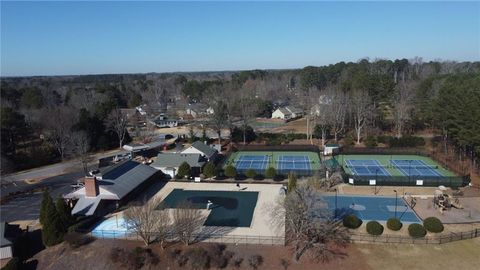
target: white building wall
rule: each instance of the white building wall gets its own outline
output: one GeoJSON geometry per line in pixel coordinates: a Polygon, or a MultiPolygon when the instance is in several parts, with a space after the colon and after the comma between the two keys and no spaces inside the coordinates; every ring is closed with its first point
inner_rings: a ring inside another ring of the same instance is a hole
{"type": "Polygon", "coordinates": [[[7,246],[5,247],[1,247],[0,250],[0,259],[5,259],[13,257],[12,248],[11,246],[7,246]]]}
{"type": "Polygon", "coordinates": [[[205,155],[204,153],[197,149],[191,146],[189,147],[181,152],[181,153],[186,154],[196,154],[205,155]]]}
{"type": "Polygon", "coordinates": [[[275,110],[272,114],[272,118],[283,119],[285,119],[285,115],[282,113],[280,109],[275,110]]]}

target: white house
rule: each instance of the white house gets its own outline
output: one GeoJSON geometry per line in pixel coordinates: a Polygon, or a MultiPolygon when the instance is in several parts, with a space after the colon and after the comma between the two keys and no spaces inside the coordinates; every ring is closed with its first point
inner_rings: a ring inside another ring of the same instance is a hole
{"type": "Polygon", "coordinates": [[[302,110],[294,107],[292,106],[284,106],[286,107],[281,107],[276,110],[272,113],[272,118],[277,119],[281,119],[288,120],[298,118],[303,116],[304,114],[302,110]]]}
{"type": "Polygon", "coordinates": [[[206,162],[206,158],[201,154],[195,153],[196,154],[176,153],[159,153],[157,158],[150,166],[158,170],[161,170],[165,175],[169,175],[173,179],[178,172],[178,171],[181,164],[185,162],[188,163],[191,169],[190,176],[196,176],[201,173],[201,169],[206,162]]]}
{"type": "Polygon", "coordinates": [[[209,161],[215,158],[218,153],[218,151],[205,143],[203,143],[200,141],[195,141],[191,146],[182,151],[182,153],[187,154],[200,154],[205,157],[206,157],[209,161]]]}
{"type": "Polygon", "coordinates": [[[213,108],[201,103],[196,103],[192,104],[189,104],[185,110],[186,114],[190,114],[192,117],[196,118],[205,116],[213,114],[214,112],[213,108]]]}
{"type": "Polygon", "coordinates": [[[324,156],[331,155],[338,152],[340,147],[338,144],[325,144],[324,149],[324,156]]]}

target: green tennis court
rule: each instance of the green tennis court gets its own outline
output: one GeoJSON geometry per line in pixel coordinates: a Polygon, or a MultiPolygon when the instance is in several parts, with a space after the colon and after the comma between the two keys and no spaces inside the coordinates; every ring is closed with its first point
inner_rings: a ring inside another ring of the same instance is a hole
{"type": "Polygon", "coordinates": [[[278,174],[283,174],[294,173],[300,176],[307,176],[312,175],[317,171],[321,169],[321,162],[317,153],[305,151],[237,151],[239,152],[232,153],[227,161],[226,160],[225,166],[231,165],[235,167],[239,173],[244,173],[250,169],[254,170],[257,174],[264,174],[266,169],[270,167],[275,168],[278,174]]]}
{"type": "Polygon", "coordinates": [[[337,161],[349,175],[369,176],[400,176],[423,177],[431,178],[432,177],[445,177],[456,176],[454,173],[444,168],[429,157],[414,155],[339,155],[335,157],[337,161]]]}

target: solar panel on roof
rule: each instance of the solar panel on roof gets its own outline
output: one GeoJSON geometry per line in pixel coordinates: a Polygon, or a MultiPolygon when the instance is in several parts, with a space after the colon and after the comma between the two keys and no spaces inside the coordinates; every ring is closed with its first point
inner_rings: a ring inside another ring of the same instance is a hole
{"type": "Polygon", "coordinates": [[[102,179],[114,180],[118,178],[127,172],[139,165],[140,163],[129,161],[124,164],[123,165],[116,168],[102,176],[102,179]]]}

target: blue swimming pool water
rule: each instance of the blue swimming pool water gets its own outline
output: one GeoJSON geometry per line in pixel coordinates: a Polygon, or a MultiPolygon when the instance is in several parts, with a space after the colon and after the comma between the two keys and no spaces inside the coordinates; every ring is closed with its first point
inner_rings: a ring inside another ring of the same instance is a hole
{"type": "Polygon", "coordinates": [[[132,230],[128,228],[128,224],[127,224],[122,216],[117,215],[104,220],[97,225],[95,227],[92,231],[92,235],[101,238],[124,238],[134,233],[132,230]]]}
{"type": "MultiPolygon", "coordinates": [[[[350,214],[354,214],[365,221],[375,220],[376,221],[386,221],[390,218],[395,217],[395,197],[386,197],[356,196],[338,195],[335,203],[335,195],[327,195],[321,197],[327,204],[333,216],[336,208],[337,218],[341,218],[350,214]]],[[[420,220],[415,213],[401,197],[397,197],[397,206],[396,217],[405,223],[418,223],[420,220]]]]}

